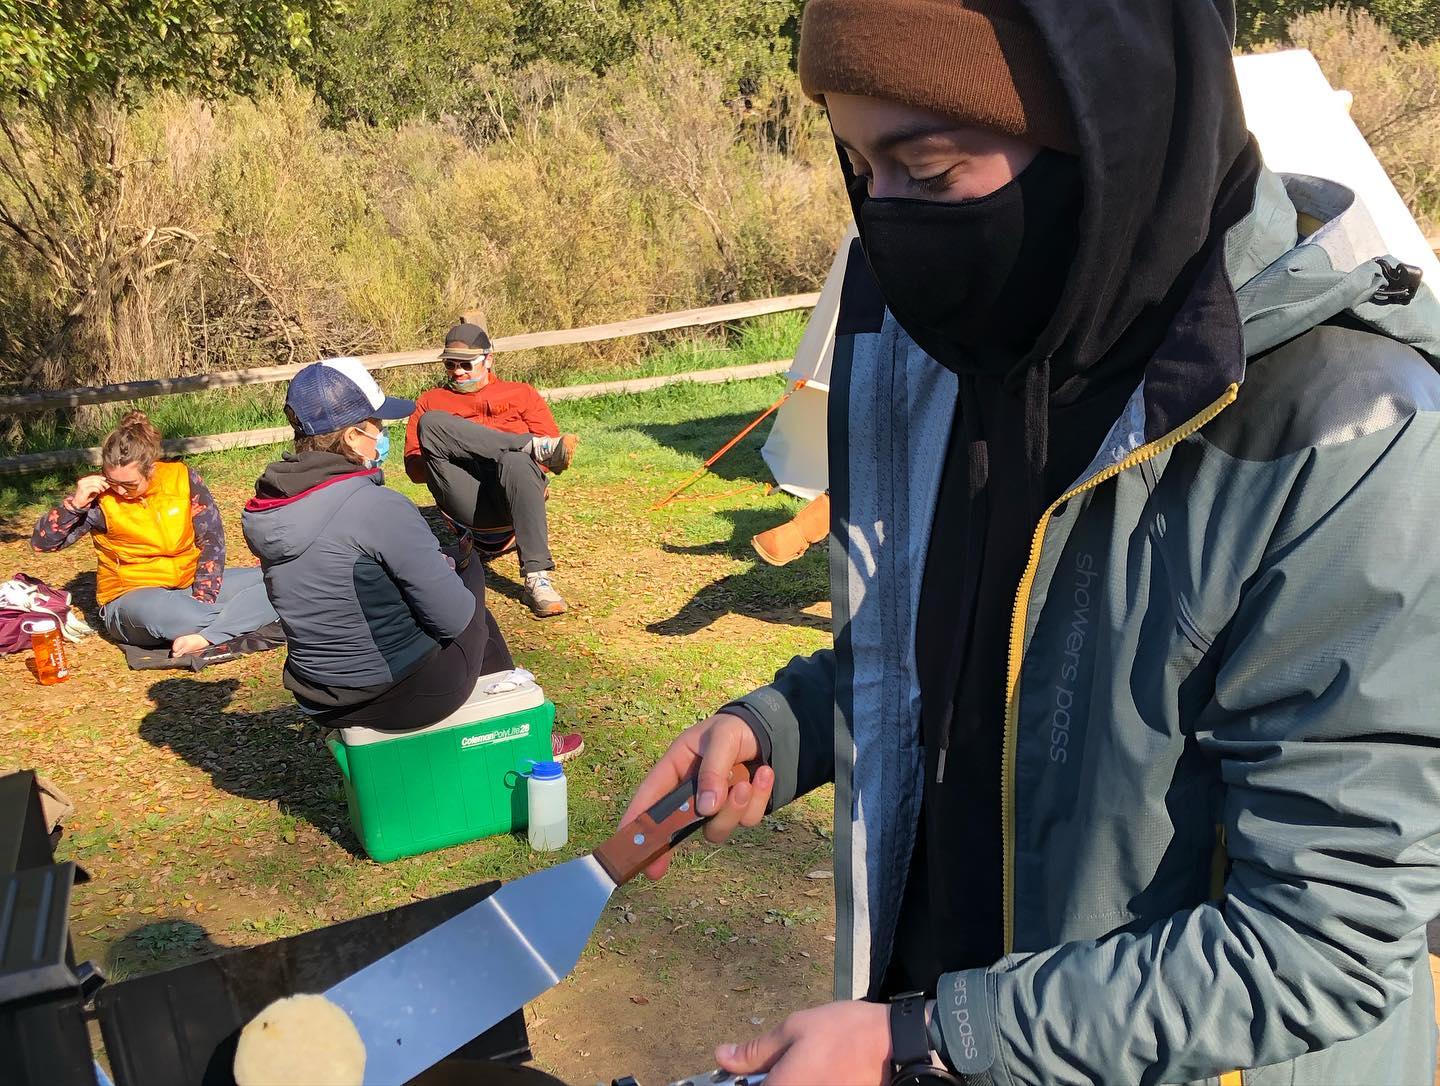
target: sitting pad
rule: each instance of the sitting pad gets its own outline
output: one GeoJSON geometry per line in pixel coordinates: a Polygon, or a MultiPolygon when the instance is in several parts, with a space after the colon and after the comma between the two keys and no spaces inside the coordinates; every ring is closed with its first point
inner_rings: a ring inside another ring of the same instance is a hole
{"type": "MultiPolygon", "coordinates": [[[[204,659],[201,654],[193,654],[182,657],[172,657],[168,648],[149,649],[134,645],[119,643],[130,670],[176,669],[196,672],[202,669],[210,663],[221,662],[216,659],[204,659]]],[[[234,657],[228,656],[224,659],[230,659],[234,657]]]]}
{"type": "Polygon", "coordinates": [[[147,648],[119,642],[131,670],[172,669],[198,671],[213,664],[228,662],[241,656],[273,650],[285,645],[285,637],[279,622],[275,620],[248,634],[243,634],[211,646],[202,652],[174,658],[167,647],[147,648]]]}
{"type": "MultiPolygon", "coordinates": [[[[488,562],[519,549],[513,525],[501,525],[483,528],[465,524],[441,510],[441,515],[457,535],[462,532],[470,533],[476,554],[481,558],[482,562],[488,562]]],[[[548,489],[545,495],[548,501],[548,489]]]]}

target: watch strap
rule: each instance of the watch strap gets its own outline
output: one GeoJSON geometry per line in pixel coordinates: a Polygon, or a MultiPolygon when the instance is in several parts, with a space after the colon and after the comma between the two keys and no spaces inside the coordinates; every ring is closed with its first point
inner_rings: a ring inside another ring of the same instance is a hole
{"type": "Polygon", "coordinates": [[[926,1023],[926,996],[918,991],[897,996],[889,1005],[889,1018],[893,1066],[900,1068],[917,1063],[930,1063],[932,1049],[926,1023]]]}

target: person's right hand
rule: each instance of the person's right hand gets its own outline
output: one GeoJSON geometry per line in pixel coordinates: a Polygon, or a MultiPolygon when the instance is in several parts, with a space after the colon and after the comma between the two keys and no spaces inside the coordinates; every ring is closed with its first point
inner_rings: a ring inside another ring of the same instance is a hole
{"type": "MultiPolygon", "coordinates": [[[[697,814],[710,817],[703,829],[705,837],[716,844],[727,840],[737,825],[757,826],[763,818],[774,786],[774,772],[768,765],[757,768],[751,781],[729,785],[729,773],[737,763],[754,761],[759,755],[758,743],[748,724],[738,716],[722,712],[713,715],[681,733],[640,785],[620,821],[624,825],[674,790],[682,780],[698,775],[697,814]]],[[[667,852],[644,870],[649,879],[659,879],[668,870],[670,859],[667,852]]]]}
{"type": "Polygon", "coordinates": [[[92,474],[80,478],[77,482],[75,491],[70,500],[72,507],[76,509],[88,508],[100,495],[109,489],[109,484],[103,474],[92,474]]]}

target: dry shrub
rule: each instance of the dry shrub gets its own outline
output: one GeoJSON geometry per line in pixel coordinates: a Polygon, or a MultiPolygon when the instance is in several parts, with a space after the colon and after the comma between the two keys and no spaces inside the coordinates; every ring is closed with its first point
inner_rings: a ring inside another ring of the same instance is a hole
{"type": "MultiPolygon", "coordinates": [[[[55,196],[42,226],[84,254],[64,274],[0,223],[0,382],[50,387],[310,359],[329,354],[405,349],[434,341],[461,309],[484,308],[496,334],[578,326],[675,308],[815,287],[824,275],[846,212],[823,125],[789,85],[778,85],[749,103],[725,102],[721,82],[684,50],[660,43],[602,77],[547,62],[498,80],[471,115],[386,129],[328,129],[309,91],[283,84],[255,100],[232,100],[206,106],[167,94],[110,121],[114,147],[81,145],[63,128],[38,137],[22,168],[55,196]]],[[[639,348],[631,340],[506,361],[509,373],[560,369],[579,359],[621,359],[639,348]]],[[[19,206],[0,176],[0,199],[19,206]]]]}
{"type": "Polygon", "coordinates": [[[628,175],[657,234],[688,245],[687,262],[700,277],[695,286],[706,296],[726,301],[767,292],[798,289],[812,281],[815,267],[833,255],[839,204],[833,149],[812,111],[798,127],[791,115],[799,103],[779,93],[773,126],[748,102],[732,101],[726,110],[717,109],[723,81],[673,44],[659,43],[637,56],[623,80],[612,81],[602,129],[608,149],[628,175]],[[766,133],[777,125],[789,137],[787,146],[766,133]]]}
{"type": "Polygon", "coordinates": [[[1352,117],[1422,226],[1433,229],[1440,214],[1440,44],[1402,44],[1392,32],[1365,11],[1338,7],[1295,17],[1289,24],[1289,37],[1295,45],[1312,51],[1333,87],[1349,90],[1353,96],[1352,117]]]}

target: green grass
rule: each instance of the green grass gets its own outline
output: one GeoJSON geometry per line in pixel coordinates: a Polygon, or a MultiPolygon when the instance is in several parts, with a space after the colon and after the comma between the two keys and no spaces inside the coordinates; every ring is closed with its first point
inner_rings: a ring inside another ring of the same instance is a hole
{"type": "MultiPolygon", "coordinates": [[[[126,411],[143,409],[165,436],[173,438],[225,433],[285,425],[283,383],[145,398],[96,406],[75,414],[52,412],[21,419],[22,433],[16,451],[28,452],[97,445],[126,411]]],[[[809,311],[766,315],[701,333],[685,333],[682,340],[658,348],[634,362],[601,362],[569,369],[562,380],[546,382],[548,388],[689,372],[789,358],[799,342],[809,311]]],[[[377,372],[377,377],[392,394],[409,397],[434,386],[443,376],[437,363],[377,372]]],[[[497,357],[498,372],[507,379],[528,380],[543,363],[542,352],[531,351],[497,357]]]]}
{"type": "MultiPolygon", "coordinates": [[[[827,596],[826,558],[819,551],[779,570],[755,560],[748,537],[794,513],[796,500],[760,489],[770,477],[758,453],[768,425],[741,443],[685,494],[702,499],[655,509],[655,503],[785,390],[783,376],[717,385],[674,385],[653,392],[556,403],[558,421],[583,438],[577,467],[554,481],[550,513],[563,591],[580,607],[561,621],[533,623],[513,601],[514,559],[491,566],[492,602],[516,658],[540,676],[563,728],[583,731],[588,753],[569,767],[570,844],[561,852],[537,858],[521,835],[498,837],[378,866],[362,858],[350,830],[338,774],[317,728],[302,721],[280,683],[280,654],[255,657],[193,678],[170,673],[125,673],[112,649],[87,641],[82,672],[66,691],[68,712],[21,714],[0,739],[13,763],[47,767],[81,804],[61,849],[98,875],[78,896],[77,932],[124,976],[215,951],[187,922],[225,942],[260,942],[492,879],[508,879],[588,850],[610,833],[634,788],[674,735],[730,698],[769,679],[786,660],[829,643],[823,621],[801,614],[827,596]],[[108,764],[126,766],[124,775],[95,772],[108,764]],[[66,774],[73,768],[90,774],[79,784],[66,774]]],[[[672,883],[633,885],[622,899],[635,903],[733,893],[736,901],[758,901],[775,881],[828,863],[828,795],[817,793],[724,850],[698,841],[678,851],[672,883]],[[784,841],[784,855],[764,845],[784,841]]],[[[766,900],[747,913],[694,921],[675,937],[706,946],[818,923],[819,912],[766,900]]],[[[221,499],[229,525],[260,469],[284,447],[228,451],[189,458],[221,499]]],[[[29,524],[67,479],[11,481],[0,502],[19,564],[29,524]]],[[[58,584],[93,567],[88,546],[45,557],[58,584]]],[[[429,508],[429,494],[404,478],[395,443],[387,483],[429,508]]],[[[230,545],[243,557],[245,548],[234,531],[230,545]]],[[[655,363],[693,369],[666,356],[655,363]]]]}

